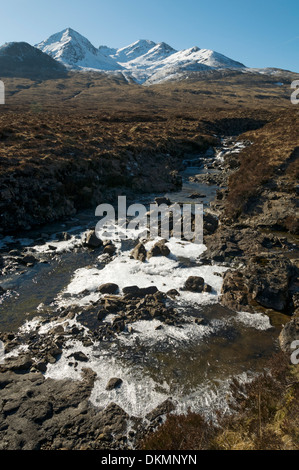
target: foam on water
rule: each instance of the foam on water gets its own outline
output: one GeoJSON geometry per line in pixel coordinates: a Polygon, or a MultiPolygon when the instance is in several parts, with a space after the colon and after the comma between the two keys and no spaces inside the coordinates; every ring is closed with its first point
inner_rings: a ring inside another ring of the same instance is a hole
{"type": "MultiPolygon", "coordinates": [[[[57,300],[63,305],[69,304],[84,305],[91,301],[96,301],[101,297],[96,288],[105,283],[116,283],[122,291],[124,287],[136,285],[140,288],[154,286],[163,293],[175,288],[180,292],[179,303],[186,303],[206,304],[216,302],[221,291],[222,281],[221,275],[228,269],[221,266],[208,266],[204,265],[192,266],[181,265],[180,257],[194,262],[206,250],[205,246],[172,239],[166,243],[172,253],[167,257],[153,257],[144,262],[130,258],[130,251],[118,251],[118,255],[103,268],[91,267],[80,268],[74,274],[73,279],[62,294],[66,293],[74,297],[65,299],[61,294],[57,300]],[[203,277],[206,283],[212,286],[212,293],[199,293],[180,291],[189,276],[198,276],[203,277]],[[86,290],[90,293],[79,299],[75,296],[86,290]]],[[[145,248],[150,249],[157,240],[145,242],[145,248]]]]}
{"type": "Polygon", "coordinates": [[[68,240],[64,241],[51,240],[47,242],[42,245],[36,245],[33,247],[35,252],[38,253],[54,252],[58,254],[59,253],[70,251],[76,247],[82,246],[82,241],[80,236],[70,236],[72,237],[68,240]],[[51,249],[51,247],[55,247],[55,250],[51,249]]]}
{"type": "Polygon", "coordinates": [[[119,341],[128,345],[133,346],[137,344],[139,345],[151,347],[155,344],[164,343],[171,344],[175,346],[182,344],[186,344],[190,345],[193,342],[198,342],[203,338],[215,332],[216,328],[211,325],[199,325],[193,322],[189,322],[182,325],[180,327],[162,324],[159,320],[153,320],[149,321],[145,320],[141,320],[127,325],[131,332],[129,335],[122,334],[118,336],[119,341]]]}
{"type": "MultiPolygon", "coordinates": [[[[118,334],[114,341],[105,344],[96,341],[90,346],[83,346],[82,342],[72,338],[68,340],[59,360],[53,364],[48,364],[45,377],[59,380],[67,378],[74,380],[81,380],[83,368],[88,367],[96,373],[96,379],[90,398],[91,403],[95,406],[103,409],[113,401],[129,414],[143,418],[151,411],[170,397],[176,405],[176,413],[185,413],[188,409],[206,414],[210,418],[216,409],[227,410],[226,396],[228,392],[231,377],[211,381],[204,377],[186,393],[181,391],[178,378],[174,384],[172,379],[166,379],[161,374],[161,380],[152,378],[144,360],[135,361],[127,360],[126,353],[130,357],[141,347],[141,356],[147,351],[151,352],[155,348],[166,347],[173,352],[174,358],[177,351],[209,341],[209,336],[221,333],[222,328],[237,321],[248,327],[262,330],[270,327],[265,315],[240,312],[233,316],[211,320],[208,325],[195,324],[192,318],[185,318],[186,322],[179,326],[166,325],[155,319],[150,321],[142,320],[128,325],[126,330],[118,334]],[[112,390],[105,390],[109,380],[115,377],[120,378],[123,382],[119,388],[112,390]],[[72,358],[72,354],[80,351],[87,356],[88,362],[76,361],[72,358]]],[[[49,323],[38,317],[26,322],[19,332],[25,334],[33,331],[41,335],[47,335],[55,326],[62,325],[66,333],[71,331],[72,327],[79,326],[88,334],[88,328],[79,323],[75,317],[71,319],[60,319],[49,323]]],[[[18,348],[9,355],[16,355],[23,350],[18,348]]],[[[112,321],[114,316],[110,316],[106,321],[112,321]]]]}
{"type": "MultiPolygon", "coordinates": [[[[88,357],[88,366],[97,374],[96,380],[90,398],[91,403],[100,408],[104,408],[112,402],[116,403],[129,414],[143,418],[151,411],[171,396],[172,400],[177,404],[177,412],[185,412],[189,406],[196,410],[210,408],[212,403],[216,403],[219,398],[217,389],[211,390],[210,384],[202,384],[186,396],[182,396],[178,389],[176,393],[170,392],[170,385],[162,377],[160,384],[153,380],[140,363],[128,367],[122,357],[118,352],[119,345],[115,343],[107,351],[100,343],[96,343],[91,347],[84,347],[80,341],[70,340],[60,359],[54,364],[49,364],[45,376],[47,378],[58,379],[67,378],[77,380],[81,379],[82,370],[87,364],[78,362],[75,368],[70,357],[73,353],[80,351],[88,357]],[[119,388],[112,390],[105,390],[108,383],[112,377],[120,378],[123,382],[119,388]]],[[[165,342],[170,339],[174,350],[179,345],[199,341],[213,332],[213,328],[189,323],[181,328],[163,325],[161,330],[155,329],[162,324],[156,320],[151,321],[141,321],[133,324],[134,332],[129,335],[122,333],[118,335],[118,340],[128,346],[134,346],[138,342],[150,348],[154,344],[165,342]]]]}
{"type": "Polygon", "coordinates": [[[244,324],[245,326],[254,328],[258,330],[267,330],[271,328],[272,328],[272,326],[270,320],[268,316],[262,313],[237,312],[237,316],[234,318],[238,321],[244,324]]]}

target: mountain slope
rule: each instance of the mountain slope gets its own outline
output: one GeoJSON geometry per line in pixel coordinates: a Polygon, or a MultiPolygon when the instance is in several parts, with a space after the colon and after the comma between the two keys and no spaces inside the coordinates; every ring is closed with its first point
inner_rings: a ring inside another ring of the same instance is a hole
{"type": "Polygon", "coordinates": [[[0,47],[0,76],[3,77],[12,76],[16,77],[37,78],[37,77],[44,78],[51,78],[63,76],[67,72],[63,64],[61,64],[48,55],[44,53],[36,48],[25,42],[9,42],[0,47]]]}

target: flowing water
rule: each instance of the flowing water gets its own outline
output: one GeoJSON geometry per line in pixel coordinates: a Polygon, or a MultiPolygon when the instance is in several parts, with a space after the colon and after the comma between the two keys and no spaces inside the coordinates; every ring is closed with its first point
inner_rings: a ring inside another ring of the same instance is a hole
{"type": "MultiPolygon", "coordinates": [[[[31,231],[18,238],[6,237],[0,240],[0,250],[3,255],[9,255],[9,251],[27,247],[28,251],[42,261],[31,267],[19,268],[1,278],[1,286],[8,290],[0,299],[0,327],[2,331],[39,329],[39,334],[47,335],[54,323],[41,326],[36,316],[51,312],[55,315],[62,308],[79,305],[83,312],[73,320],[65,322],[65,328],[70,328],[78,321],[87,331],[97,325],[97,320],[84,314],[84,308],[102,297],[96,287],[107,282],[114,282],[122,289],[127,286],[136,285],[143,288],[153,284],[164,293],[173,288],[180,290],[189,275],[202,276],[213,289],[210,293],[181,292],[176,307],[185,321],[179,327],[162,324],[157,320],[136,322],[113,340],[93,342],[92,346],[84,346],[76,340],[69,340],[68,347],[56,363],[48,365],[45,376],[58,379],[68,377],[80,380],[81,370],[87,364],[74,364],[68,359],[71,353],[80,350],[89,358],[88,366],[98,374],[90,399],[97,407],[103,407],[112,402],[119,404],[125,411],[136,416],[144,416],[170,396],[177,405],[177,412],[184,412],[189,408],[211,415],[211,411],[217,408],[225,409],[229,382],[233,376],[247,381],[251,376],[264,368],[268,357],[276,350],[278,331],[270,322],[268,317],[260,313],[252,314],[230,311],[218,303],[222,282],[222,276],[228,266],[214,265],[202,265],[199,259],[206,247],[179,240],[169,240],[168,245],[172,254],[168,257],[152,258],[145,263],[130,259],[130,253],[133,243],[114,240],[117,248],[116,256],[109,260],[98,250],[89,250],[82,247],[82,239],[86,230],[97,222],[92,211],[86,211],[65,222],[50,224],[40,229],[31,231]],[[106,385],[111,377],[120,377],[123,381],[122,387],[107,392],[106,385]],[[72,237],[66,241],[59,241],[56,234],[67,231],[72,237]]],[[[190,194],[196,192],[201,195],[196,202],[202,202],[206,208],[214,198],[218,187],[209,185],[189,182],[189,177],[194,175],[222,171],[209,166],[215,159],[215,154],[211,153],[205,156],[207,166],[203,166],[202,156],[186,163],[186,169],[182,172],[183,186],[179,192],[166,194],[172,202],[191,203],[190,194]]],[[[216,158],[220,161],[226,151],[236,152],[243,146],[224,143],[224,148],[220,149],[216,158]]],[[[143,196],[138,202],[150,203],[157,195],[143,196]]],[[[153,242],[148,240],[146,247],[152,246],[153,242]]],[[[10,256],[16,256],[14,251],[10,256]]]]}

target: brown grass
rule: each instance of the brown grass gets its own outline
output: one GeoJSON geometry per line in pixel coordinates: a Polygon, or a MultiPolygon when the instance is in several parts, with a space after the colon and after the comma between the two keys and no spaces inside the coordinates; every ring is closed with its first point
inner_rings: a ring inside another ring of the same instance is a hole
{"type": "Polygon", "coordinates": [[[254,143],[240,154],[240,168],[231,177],[229,181],[229,194],[226,203],[226,211],[229,216],[233,217],[245,212],[250,208],[251,198],[255,199],[266,186],[271,181],[278,179],[283,180],[284,189],[293,192],[298,181],[299,163],[299,136],[298,132],[299,124],[299,115],[297,109],[290,109],[289,113],[283,113],[279,118],[275,119],[266,125],[261,129],[247,133],[243,136],[250,140],[254,143]]]}
{"type": "Polygon", "coordinates": [[[219,416],[217,426],[208,422],[200,415],[190,412],[186,415],[178,416],[171,415],[156,431],[150,434],[141,442],[140,447],[145,450],[299,450],[299,366],[290,366],[288,357],[283,353],[278,353],[269,362],[268,371],[258,376],[251,382],[243,384],[236,380],[232,382],[230,403],[233,413],[227,416],[219,416]]]}

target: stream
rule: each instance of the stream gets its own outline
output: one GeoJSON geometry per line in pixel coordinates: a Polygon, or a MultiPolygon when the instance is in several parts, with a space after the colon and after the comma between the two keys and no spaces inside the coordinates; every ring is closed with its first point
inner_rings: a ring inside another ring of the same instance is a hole
{"type": "MultiPolygon", "coordinates": [[[[264,368],[268,358],[276,351],[278,332],[266,315],[232,311],[219,305],[223,274],[229,267],[225,265],[201,263],[200,256],[205,250],[204,246],[181,240],[170,239],[167,244],[171,254],[167,257],[154,257],[144,263],[130,257],[133,241],[113,240],[117,253],[111,258],[97,249],[91,250],[81,245],[86,231],[98,221],[91,210],[85,211],[62,223],[53,223],[38,229],[28,231],[17,238],[8,236],[0,239],[0,254],[11,262],[11,268],[0,279],[0,283],[5,292],[0,298],[0,331],[13,331],[22,334],[38,331],[40,336],[46,335],[59,324],[68,330],[79,324],[88,337],[89,330],[97,327],[97,320],[85,312],[85,308],[96,303],[103,296],[96,288],[103,283],[116,283],[121,291],[125,287],[135,285],[139,287],[156,286],[162,293],[176,288],[180,293],[174,305],[184,320],[181,325],[175,326],[162,323],[157,319],[136,321],[110,341],[101,340],[83,344],[75,338],[70,338],[64,351],[56,362],[48,364],[45,376],[57,379],[65,378],[80,379],[82,370],[86,363],[70,361],[68,356],[80,350],[88,359],[88,367],[96,371],[97,377],[90,399],[95,406],[102,408],[112,402],[122,407],[128,414],[143,417],[170,397],[175,404],[177,413],[183,413],[189,409],[211,416],[216,409],[227,410],[226,398],[230,381],[234,376],[246,381],[264,368]],[[212,288],[211,292],[198,293],[182,291],[182,287],[189,276],[201,276],[212,288]],[[44,322],[43,317],[56,317],[63,309],[79,306],[81,313],[72,318],[44,322]],[[33,256],[40,261],[30,266],[23,266],[15,260],[22,250],[33,256]],[[106,385],[113,376],[122,379],[121,387],[106,391],[106,385]],[[59,234],[67,232],[69,236],[64,241],[59,234]]],[[[227,139],[221,148],[194,159],[185,161],[185,168],[182,172],[183,184],[179,191],[161,195],[146,195],[137,202],[148,204],[157,196],[167,196],[173,203],[201,202],[206,210],[214,198],[219,186],[189,181],[190,176],[221,173],[221,162],[226,152],[237,153],[243,144],[227,139]]],[[[153,241],[149,240],[144,243],[147,249],[153,245],[153,241]]],[[[113,322],[112,314],[105,317],[105,322],[113,322]]]]}

